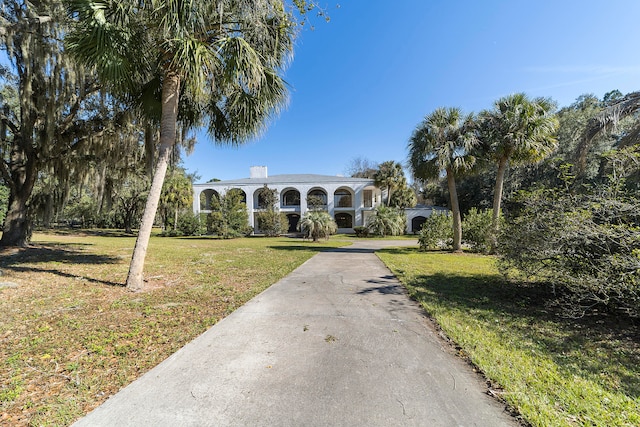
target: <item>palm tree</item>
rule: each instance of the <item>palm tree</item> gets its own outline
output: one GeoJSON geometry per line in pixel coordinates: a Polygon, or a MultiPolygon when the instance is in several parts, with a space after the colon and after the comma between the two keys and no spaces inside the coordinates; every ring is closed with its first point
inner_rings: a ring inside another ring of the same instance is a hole
{"type": "Polygon", "coordinates": [[[294,28],[292,17],[281,0],[258,0],[247,2],[228,0],[155,0],[147,1],[107,0],[70,0],[70,13],[77,18],[76,26],[66,38],[67,48],[87,65],[95,67],[102,80],[110,83],[113,91],[141,104],[160,95],[160,139],[154,175],[127,278],[127,289],[138,290],[142,289],[144,260],[168,164],[176,139],[177,121],[181,118],[184,123],[194,125],[206,120],[209,134],[215,141],[239,144],[254,136],[264,128],[266,120],[280,110],[286,100],[287,91],[280,73],[292,55],[294,28]]]}
{"type": "Polygon", "coordinates": [[[478,142],[475,122],[473,115],[463,115],[459,108],[438,108],[426,117],[417,127],[410,138],[409,148],[409,165],[415,178],[424,180],[438,179],[445,173],[450,196],[450,203],[453,216],[453,250],[457,252],[461,251],[462,232],[461,219],[455,180],[456,175],[468,170],[475,164],[475,158],[470,154],[478,142]]]}
{"type": "Polygon", "coordinates": [[[192,184],[190,179],[182,168],[173,168],[168,176],[163,183],[163,187],[159,203],[163,212],[164,220],[163,227],[167,225],[169,210],[173,210],[173,229],[177,231],[179,211],[188,207],[192,204],[193,193],[192,184]]]}
{"type": "Polygon", "coordinates": [[[531,100],[523,93],[517,93],[499,99],[495,102],[493,110],[481,113],[484,133],[483,138],[483,145],[484,154],[497,163],[498,167],[494,191],[492,226],[493,234],[493,249],[495,249],[495,239],[498,228],[505,172],[510,162],[514,165],[529,164],[543,160],[557,148],[556,133],[558,129],[559,123],[553,112],[555,106],[553,102],[544,98],[538,98],[531,100]]]}
{"type": "Polygon", "coordinates": [[[393,161],[385,161],[379,165],[379,169],[375,172],[374,179],[376,186],[387,189],[387,198],[386,205],[389,206],[391,200],[392,192],[407,185],[403,169],[400,163],[393,161]]]}
{"type": "MultiPolygon", "coordinates": [[[[614,128],[623,118],[636,114],[640,109],[640,92],[633,92],[621,97],[610,101],[604,110],[599,114],[589,120],[580,138],[575,154],[577,170],[579,174],[584,174],[587,161],[587,155],[596,136],[602,132],[614,128]]],[[[637,141],[640,135],[640,125],[636,125],[618,142],[617,147],[623,147],[631,145],[637,141]]]]}
{"type": "Polygon", "coordinates": [[[316,210],[306,211],[298,223],[298,229],[304,233],[306,237],[312,238],[315,243],[321,238],[329,238],[330,234],[335,234],[337,230],[337,225],[333,219],[326,211],[316,210]]]}
{"type": "Polygon", "coordinates": [[[372,233],[383,237],[387,235],[394,236],[402,235],[406,228],[406,216],[403,209],[396,208],[382,205],[375,208],[372,215],[367,219],[366,227],[372,233]]]}

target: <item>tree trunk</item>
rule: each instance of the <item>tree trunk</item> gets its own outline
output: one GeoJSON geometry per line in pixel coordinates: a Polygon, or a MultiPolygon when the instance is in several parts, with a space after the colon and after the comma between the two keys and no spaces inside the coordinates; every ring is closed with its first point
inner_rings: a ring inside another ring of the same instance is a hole
{"type": "Polygon", "coordinates": [[[178,220],[178,207],[176,207],[174,213],[174,226],[173,228],[175,232],[177,230],[178,220]]]}
{"type": "Polygon", "coordinates": [[[453,252],[462,252],[462,233],[461,216],[458,199],[455,180],[452,170],[447,169],[447,181],[450,197],[450,201],[453,218],[453,252]]]}
{"type": "Polygon", "coordinates": [[[495,253],[497,246],[497,235],[498,233],[502,194],[503,190],[504,178],[508,163],[508,158],[503,156],[499,161],[494,190],[492,221],[492,226],[490,240],[490,252],[495,253]]]}
{"type": "Polygon", "coordinates": [[[131,262],[126,284],[127,289],[134,291],[143,290],[143,269],[148,245],[158,205],[170,155],[176,138],[176,127],[180,87],[180,77],[172,72],[168,72],[163,83],[162,94],[162,110],[160,130],[160,141],[159,154],[151,187],[147,200],[131,262]]]}
{"type": "Polygon", "coordinates": [[[31,226],[28,214],[28,202],[33,190],[37,174],[37,164],[35,158],[35,153],[26,153],[19,147],[19,143],[16,141],[12,150],[11,157],[11,166],[9,188],[10,186],[10,193],[8,203],[8,210],[5,219],[2,237],[0,240],[0,246],[18,246],[23,247],[28,245],[31,234],[31,226]]]}
{"type": "Polygon", "coordinates": [[[151,123],[148,120],[145,124],[144,140],[145,158],[145,167],[148,175],[151,179],[153,172],[154,161],[155,143],[155,131],[152,127],[151,123]]]}
{"type": "Polygon", "coordinates": [[[27,202],[32,192],[22,186],[21,190],[15,194],[13,190],[10,195],[8,210],[5,220],[2,237],[0,240],[0,246],[17,246],[24,247],[28,245],[30,234],[30,228],[29,224],[27,202]]]}

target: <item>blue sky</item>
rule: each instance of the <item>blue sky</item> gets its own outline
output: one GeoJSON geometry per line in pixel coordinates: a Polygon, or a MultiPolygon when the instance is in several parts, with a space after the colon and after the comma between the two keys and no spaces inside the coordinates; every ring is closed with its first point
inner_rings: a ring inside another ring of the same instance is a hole
{"type": "Polygon", "coordinates": [[[217,147],[203,134],[198,134],[197,150],[183,163],[189,172],[198,172],[201,183],[212,178],[227,179],[247,177],[251,165],[266,165],[270,175],[291,173],[344,174],[351,161],[358,156],[378,163],[388,160],[406,162],[408,137],[424,116],[440,106],[457,106],[468,112],[478,112],[491,106],[498,97],[521,91],[533,96],[551,97],[561,106],[570,105],[580,94],[593,93],[599,97],[616,88],[624,93],[640,90],[640,0],[553,0],[494,0],[339,0],[339,8],[333,3],[326,6],[331,22],[312,19],[315,29],[302,31],[297,41],[294,59],[285,76],[291,87],[289,106],[261,137],[239,148],[217,147]]]}

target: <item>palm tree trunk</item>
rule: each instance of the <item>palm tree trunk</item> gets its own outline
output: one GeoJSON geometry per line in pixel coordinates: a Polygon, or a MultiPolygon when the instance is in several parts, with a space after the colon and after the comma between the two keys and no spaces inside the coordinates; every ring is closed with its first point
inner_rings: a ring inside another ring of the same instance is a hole
{"type": "Polygon", "coordinates": [[[176,205],[174,212],[174,221],[173,228],[175,232],[177,230],[178,220],[178,208],[176,205]]]}
{"type": "Polygon", "coordinates": [[[151,177],[153,173],[154,160],[155,142],[155,130],[153,130],[150,121],[145,122],[144,140],[145,158],[145,166],[148,176],[151,177]]]}
{"type": "Polygon", "coordinates": [[[453,171],[447,169],[447,181],[450,197],[450,201],[453,218],[453,252],[462,252],[462,248],[461,244],[462,240],[462,232],[461,217],[456,186],[453,171]]]}
{"type": "Polygon", "coordinates": [[[176,127],[180,88],[180,76],[173,72],[168,72],[163,83],[162,94],[162,111],[160,129],[160,139],[159,154],[151,187],[147,200],[131,262],[126,284],[127,290],[138,291],[143,288],[143,268],[150,236],[158,205],[170,155],[176,138],[176,127]]]}
{"type": "Polygon", "coordinates": [[[498,168],[496,178],[496,182],[494,188],[493,210],[492,217],[492,227],[490,239],[490,246],[491,244],[490,252],[495,253],[497,246],[497,237],[499,226],[499,222],[503,189],[504,179],[505,174],[508,163],[508,157],[505,156],[499,160],[498,168]]]}

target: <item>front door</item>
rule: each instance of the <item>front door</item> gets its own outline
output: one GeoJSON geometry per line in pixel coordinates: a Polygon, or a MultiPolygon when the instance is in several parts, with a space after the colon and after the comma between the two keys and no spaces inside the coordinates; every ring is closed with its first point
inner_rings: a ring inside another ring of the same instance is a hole
{"type": "Polygon", "coordinates": [[[289,233],[293,233],[297,231],[297,226],[300,219],[300,215],[296,214],[288,214],[287,216],[289,223],[289,227],[288,231],[289,233]]]}

